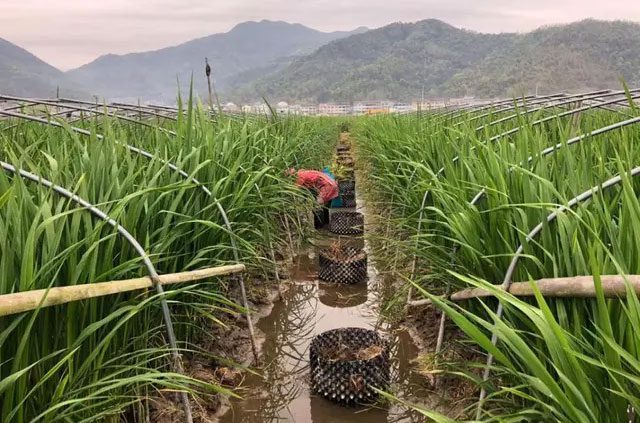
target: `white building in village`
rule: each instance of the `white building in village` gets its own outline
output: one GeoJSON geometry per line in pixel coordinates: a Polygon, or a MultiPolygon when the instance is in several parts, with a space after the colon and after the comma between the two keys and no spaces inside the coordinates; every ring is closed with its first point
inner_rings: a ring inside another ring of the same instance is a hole
{"type": "Polygon", "coordinates": [[[356,102],[353,106],[353,115],[361,115],[370,113],[381,108],[380,102],[356,102]]]}
{"type": "Polygon", "coordinates": [[[390,114],[391,113],[395,113],[400,114],[409,113],[415,110],[412,104],[406,103],[394,103],[389,109],[390,114]]]}
{"type": "Polygon", "coordinates": [[[295,105],[289,105],[288,113],[294,115],[301,115],[301,106],[297,104],[293,104],[295,105]]]}
{"type": "Polygon", "coordinates": [[[431,100],[426,100],[422,102],[418,102],[414,103],[414,110],[418,110],[425,111],[433,110],[443,108],[447,106],[447,100],[443,99],[429,99],[431,100]]]}
{"type": "MultiPolygon", "coordinates": [[[[296,104],[290,105],[285,101],[278,102],[273,109],[277,114],[288,114],[310,116],[318,115],[329,116],[363,115],[372,114],[382,114],[391,113],[400,114],[414,112],[418,110],[428,111],[444,107],[453,107],[465,104],[476,103],[481,102],[471,97],[458,98],[446,99],[442,98],[426,99],[422,102],[397,102],[385,100],[383,101],[358,101],[352,104],[344,103],[321,103],[317,105],[311,104],[296,104]]],[[[255,103],[251,105],[244,105],[240,108],[233,103],[228,103],[224,105],[224,110],[228,112],[236,112],[240,110],[245,113],[262,114],[269,114],[273,112],[266,103],[255,103]]]]}
{"type": "Polygon", "coordinates": [[[318,114],[318,106],[316,105],[301,105],[300,108],[300,114],[302,115],[309,116],[313,116],[318,114]]]}
{"type": "Polygon", "coordinates": [[[352,106],[348,104],[322,103],[318,105],[318,114],[323,115],[329,116],[346,115],[350,115],[352,112],[352,106]]]}
{"type": "Polygon", "coordinates": [[[284,101],[281,101],[277,103],[276,108],[276,112],[279,114],[285,114],[289,113],[289,105],[288,103],[284,101]]]}
{"type": "Polygon", "coordinates": [[[263,103],[255,103],[255,104],[251,106],[252,110],[252,113],[256,114],[267,115],[271,114],[271,110],[267,104],[263,103]]]}
{"type": "Polygon", "coordinates": [[[241,108],[236,105],[235,103],[231,102],[227,103],[222,107],[222,108],[224,112],[232,113],[236,113],[241,111],[241,108]]]}

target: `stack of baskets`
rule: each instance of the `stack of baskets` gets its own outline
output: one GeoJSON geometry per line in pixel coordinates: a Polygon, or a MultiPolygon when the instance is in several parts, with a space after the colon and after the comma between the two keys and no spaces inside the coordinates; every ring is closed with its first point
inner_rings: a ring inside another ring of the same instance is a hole
{"type": "MultiPolygon", "coordinates": [[[[340,144],[338,147],[338,155],[337,162],[346,168],[346,173],[338,180],[340,200],[338,208],[356,208],[356,198],[355,193],[356,183],[353,170],[354,162],[351,156],[350,147],[346,144],[340,144]]],[[[331,214],[330,225],[330,231],[337,234],[344,235],[360,235],[363,231],[363,217],[356,212],[337,210],[331,214]]]]}
{"type": "MultiPolygon", "coordinates": [[[[327,399],[342,405],[371,404],[379,398],[376,389],[385,390],[390,386],[390,343],[375,331],[362,328],[339,328],[322,333],[314,338],[310,347],[311,388],[313,392],[327,399]]],[[[364,286],[362,302],[366,300],[367,258],[367,254],[363,249],[350,245],[341,239],[319,254],[319,277],[321,281],[339,284],[346,284],[352,287],[364,286]]],[[[343,235],[362,235],[364,231],[364,215],[356,211],[343,210],[356,207],[355,192],[356,185],[353,173],[353,162],[348,144],[340,144],[338,148],[338,163],[348,166],[349,174],[338,181],[342,203],[341,208],[331,210],[329,221],[329,228],[332,233],[343,235]]]]}

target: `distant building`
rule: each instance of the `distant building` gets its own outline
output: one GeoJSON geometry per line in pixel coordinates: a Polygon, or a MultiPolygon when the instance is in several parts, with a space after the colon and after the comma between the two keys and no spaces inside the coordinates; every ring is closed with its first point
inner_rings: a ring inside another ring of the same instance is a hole
{"type": "Polygon", "coordinates": [[[380,107],[382,108],[376,108],[368,109],[366,112],[367,115],[388,114],[389,112],[389,108],[384,108],[380,107]]]}
{"type": "Polygon", "coordinates": [[[352,107],[348,104],[322,103],[318,105],[318,114],[323,115],[329,116],[346,115],[350,115],[352,112],[352,107]]]}
{"type": "Polygon", "coordinates": [[[272,109],[265,103],[255,103],[251,105],[244,105],[240,108],[233,103],[226,103],[223,108],[226,112],[236,112],[240,110],[245,113],[262,114],[270,114],[274,111],[279,114],[285,114],[311,116],[317,115],[332,116],[386,114],[390,113],[399,114],[410,113],[420,110],[425,111],[459,107],[466,104],[483,104],[488,101],[466,96],[461,98],[433,98],[425,99],[421,102],[397,102],[388,100],[374,101],[357,101],[351,105],[347,103],[297,104],[291,105],[284,101],[278,102],[272,109]]]}
{"type": "Polygon", "coordinates": [[[226,103],[223,107],[223,110],[224,112],[235,113],[240,111],[241,110],[235,103],[229,102],[230,103],[226,103]]]}
{"type": "Polygon", "coordinates": [[[356,115],[370,114],[371,110],[377,110],[383,108],[380,102],[356,102],[353,106],[353,114],[356,115]]]}
{"type": "Polygon", "coordinates": [[[266,115],[271,114],[271,110],[267,104],[263,103],[256,103],[251,106],[252,112],[252,113],[257,114],[266,115]]]}
{"type": "Polygon", "coordinates": [[[318,114],[319,113],[318,106],[316,105],[301,105],[300,108],[300,114],[307,116],[313,116],[318,114]]]}
{"type": "Polygon", "coordinates": [[[443,108],[447,106],[447,101],[440,99],[429,99],[431,100],[426,100],[422,102],[418,102],[414,103],[414,110],[428,111],[443,108]]]}
{"type": "Polygon", "coordinates": [[[409,103],[388,101],[387,99],[382,101],[360,101],[353,104],[353,114],[355,115],[397,113],[407,113],[416,110],[416,105],[409,103]]]}
{"type": "Polygon", "coordinates": [[[392,101],[385,100],[380,102],[380,107],[382,108],[391,109],[394,105],[395,103],[392,101]]]}
{"type": "Polygon", "coordinates": [[[276,104],[276,112],[279,114],[285,114],[289,113],[289,106],[287,102],[283,101],[280,102],[276,104]]]}
{"type": "Polygon", "coordinates": [[[397,114],[409,113],[416,110],[414,108],[411,104],[407,103],[395,103],[389,109],[390,113],[399,113],[397,114]]]}
{"type": "Polygon", "coordinates": [[[297,104],[293,104],[295,105],[289,105],[289,114],[297,115],[301,115],[301,106],[297,104]]]}

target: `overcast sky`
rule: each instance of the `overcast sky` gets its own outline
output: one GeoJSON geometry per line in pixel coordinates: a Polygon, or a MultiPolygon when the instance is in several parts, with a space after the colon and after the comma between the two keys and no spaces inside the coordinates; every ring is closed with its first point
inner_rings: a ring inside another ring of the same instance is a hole
{"type": "Polygon", "coordinates": [[[602,19],[622,19],[640,22],[640,0],[381,0],[81,0],[0,0],[0,36],[27,49],[44,60],[62,69],[69,69],[88,62],[105,53],[123,53],[160,48],[218,32],[226,32],[239,22],[266,19],[296,22],[325,31],[352,29],[359,26],[378,27],[397,21],[409,22],[429,18],[439,18],[459,27],[485,32],[526,31],[547,24],[569,22],[591,17],[602,19]]]}

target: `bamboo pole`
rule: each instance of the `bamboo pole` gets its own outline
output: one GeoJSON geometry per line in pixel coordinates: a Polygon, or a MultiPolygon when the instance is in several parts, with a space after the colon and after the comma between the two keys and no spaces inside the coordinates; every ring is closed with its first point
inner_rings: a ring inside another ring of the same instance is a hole
{"type": "Polygon", "coordinates": [[[211,67],[208,62],[208,58],[205,58],[205,72],[207,79],[209,93],[209,97],[210,107],[212,111],[213,109],[212,91],[215,98],[218,109],[218,113],[222,115],[222,110],[218,95],[213,86],[213,83],[211,79],[211,75],[212,71],[211,67]]]}
{"type": "MultiPolygon", "coordinates": [[[[553,278],[541,279],[533,282],[544,297],[555,298],[596,298],[595,284],[592,276],[575,276],[577,277],[553,278]]],[[[626,284],[630,285],[636,293],[640,296],[640,275],[602,275],[601,280],[602,288],[605,298],[621,298],[626,296],[626,284]]],[[[481,298],[495,296],[492,292],[482,288],[468,288],[454,293],[448,298],[452,301],[462,301],[477,298],[481,298]]],[[[519,297],[527,297],[534,296],[534,291],[531,282],[517,282],[510,285],[508,292],[512,295],[519,297]]],[[[410,302],[411,307],[423,306],[433,304],[429,298],[410,302]]],[[[501,289],[501,285],[493,285],[497,289],[501,289]]]]}
{"type": "MultiPolygon", "coordinates": [[[[133,279],[57,287],[0,295],[0,316],[5,316],[32,310],[42,307],[46,307],[93,298],[155,287],[151,277],[142,277],[133,279]]],[[[178,273],[159,275],[159,285],[166,285],[196,281],[216,276],[220,276],[243,272],[246,267],[242,264],[235,264],[178,273]]]]}

